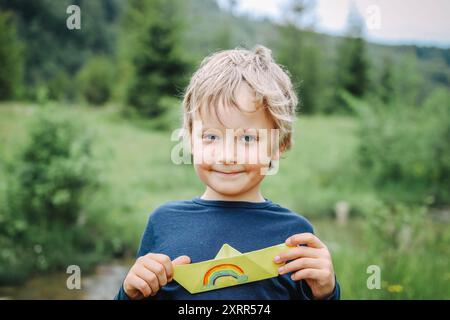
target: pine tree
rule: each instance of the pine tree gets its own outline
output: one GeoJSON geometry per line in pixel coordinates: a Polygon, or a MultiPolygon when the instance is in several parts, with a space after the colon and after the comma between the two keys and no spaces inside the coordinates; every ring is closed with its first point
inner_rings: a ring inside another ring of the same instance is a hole
{"type": "Polygon", "coordinates": [[[391,60],[389,58],[385,58],[383,62],[383,68],[380,81],[380,91],[379,95],[382,102],[387,104],[391,102],[394,98],[394,89],[395,91],[394,84],[393,73],[391,60]]]}
{"type": "Polygon", "coordinates": [[[181,51],[180,42],[181,23],[180,2],[173,0],[135,0],[130,3],[128,18],[127,32],[134,34],[134,43],[131,52],[131,61],[133,69],[133,74],[127,95],[127,103],[145,116],[154,117],[161,116],[165,111],[160,99],[165,96],[173,96],[179,94],[184,83],[183,79],[189,65],[185,60],[181,51]]]}
{"type": "Polygon", "coordinates": [[[348,81],[343,84],[345,89],[350,93],[357,97],[361,97],[365,94],[368,84],[368,66],[367,61],[365,55],[365,43],[361,36],[353,39],[349,39],[350,51],[347,62],[348,62],[348,71],[350,75],[347,79],[348,81]]]}
{"type": "Polygon", "coordinates": [[[349,22],[350,25],[347,36],[343,39],[338,51],[337,72],[337,105],[344,108],[348,111],[348,107],[343,100],[339,96],[342,90],[356,97],[362,98],[367,91],[369,83],[369,78],[368,74],[369,64],[366,55],[366,49],[365,42],[362,36],[363,30],[363,23],[361,18],[355,11],[350,13],[349,22]]]}
{"type": "Polygon", "coordinates": [[[10,12],[14,14],[18,37],[27,48],[23,51],[23,69],[27,71],[23,75],[23,85],[22,96],[28,99],[37,99],[44,92],[48,92],[49,98],[56,99],[72,98],[73,94],[71,82],[75,74],[91,56],[96,54],[111,55],[116,51],[115,39],[117,32],[116,25],[126,1],[118,0],[60,0],[56,1],[52,0],[0,0],[0,12],[10,12]],[[67,7],[72,4],[77,5],[81,8],[81,30],[69,30],[66,26],[66,20],[69,16],[66,12],[67,7]]]}

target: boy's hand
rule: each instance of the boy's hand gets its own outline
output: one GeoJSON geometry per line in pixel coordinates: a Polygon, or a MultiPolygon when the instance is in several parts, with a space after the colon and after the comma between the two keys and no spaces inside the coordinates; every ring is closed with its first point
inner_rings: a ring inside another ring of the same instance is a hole
{"type": "Polygon", "coordinates": [[[324,299],[331,295],[335,286],[335,278],[331,256],[326,246],[314,235],[310,233],[302,233],[293,235],[286,240],[286,245],[294,247],[280,254],[274,258],[276,263],[280,263],[290,261],[279,269],[280,274],[292,272],[291,278],[296,281],[304,279],[310,288],[315,299],[324,299]],[[299,245],[308,245],[306,246],[297,246],[299,245]]]}
{"type": "Polygon", "coordinates": [[[130,299],[134,300],[156,295],[161,287],[172,281],[173,277],[173,265],[187,264],[191,262],[189,256],[181,256],[171,261],[167,255],[154,253],[150,253],[146,255],[139,257],[128,273],[124,281],[123,286],[125,292],[130,299]]]}

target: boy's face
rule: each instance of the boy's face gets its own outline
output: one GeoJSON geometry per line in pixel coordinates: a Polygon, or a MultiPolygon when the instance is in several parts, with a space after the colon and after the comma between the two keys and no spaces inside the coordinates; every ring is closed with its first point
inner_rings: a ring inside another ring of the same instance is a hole
{"type": "Polygon", "coordinates": [[[274,124],[270,117],[264,109],[255,105],[253,92],[248,85],[242,84],[237,92],[236,101],[241,108],[219,105],[217,111],[218,118],[212,108],[201,108],[201,115],[197,113],[194,119],[194,128],[192,134],[194,166],[198,176],[206,185],[217,193],[229,197],[238,196],[252,191],[258,188],[265,175],[261,173],[268,170],[270,160],[279,158],[275,152],[271,152],[273,139],[271,135],[276,132],[274,124]]]}

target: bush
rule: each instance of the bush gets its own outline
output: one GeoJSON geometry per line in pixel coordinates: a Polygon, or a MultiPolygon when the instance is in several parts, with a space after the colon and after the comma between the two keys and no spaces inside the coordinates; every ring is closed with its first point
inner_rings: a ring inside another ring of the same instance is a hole
{"type": "Polygon", "coordinates": [[[81,129],[72,121],[68,119],[40,115],[31,132],[30,142],[22,153],[20,167],[18,171],[18,182],[23,194],[20,203],[22,211],[27,214],[27,220],[41,223],[45,223],[49,221],[69,226],[74,224],[78,217],[81,207],[80,197],[85,189],[92,184],[94,175],[90,161],[91,153],[91,141],[89,137],[81,134],[81,129]]]}
{"type": "Polygon", "coordinates": [[[346,226],[336,226],[327,221],[330,235],[334,240],[329,244],[332,250],[333,262],[338,279],[342,287],[342,299],[449,299],[450,293],[448,289],[449,269],[449,252],[448,243],[450,235],[450,229],[447,224],[432,220],[427,214],[426,208],[422,206],[406,205],[395,202],[381,202],[366,208],[366,216],[362,219],[353,220],[346,226]],[[380,289],[369,289],[367,282],[371,273],[367,271],[369,266],[378,266],[380,271],[380,289]]]}
{"type": "Polygon", "coordinates": [[[111,61],[104,57],[99,56],[90,59],[78,73],[76,79],[79,90],[84,100],[91,104],[97,105],[101,105],[107,102],[111,97],[114,78],[114,66],[111,61]]]}
{"type": "Polygon", "coordinates": [[[378,187],[383,188],[384,196],[391,199],[399,198],[409,202],[441,205],[450,203],[450,193],[448,187],[448,181],[450,177],[450,127],[450,110],[449,106],[450,94],[447,90],[434,90],[426,100],[421,108],[399,105],[372,104],[371,106],[359,104],[354,108],[359,112],[361,122],[359,155],[360,163],[365,171],[371,175],[378,187]]]}
{"type": "Polygon", "coordinates": [[[85,216],[82,212],[83,196],[95,185],[96,181],[91,149],[92,136],[88,134],[73,120],[48,111],[37,115],[37,119],[31,128],[29,141],[20,153],[17,161],[9,165],[11,173],[8,180],[7,195],[7,203],[0,216],[0,281],[4,282],[8,280],[21,279],[33,271],[45,271],[68,265],[79,252],[87,252],[95,247],[95,241],[90,241],[95,236],[95,232],[85,225],[85,216]]]}
{"type": "MultiPolygon", "coordinates": [[[[52,79],[48,83],[48,93],[47,91],[48,97],[46,98],[59,101],[69,101],[74,100],[75,92],[68,74],[62,70],[58,70],[52,79]]],[[[41,99],[35,99],[39,101],[41,99]]]]}

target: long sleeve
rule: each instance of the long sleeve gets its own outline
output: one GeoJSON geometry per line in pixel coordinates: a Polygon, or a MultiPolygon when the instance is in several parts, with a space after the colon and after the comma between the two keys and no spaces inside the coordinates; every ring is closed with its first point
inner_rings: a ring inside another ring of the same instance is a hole
{"type": "MultiPolygon", "coordinates": [[[[309,232],[314,233],[311,223],[305,218],[297,213],[273,203],[269,200],[257,203],[241,201],[224,201],[196,198],[191,200],[171,201],[164,204],[155,209],[150,216],[145,230],[142,236],[139,248],[136,253],[137,257],[146,255],[150,252],[165,254],[172,259],[182,255],[188,255],[193,263],[213,259],[224,243],[228,243],[241,252],[249,252],[282,243],[293,234],[309,232]]],[[[148,297],[147,300],[256,300],[287,300],[291,299],[310,300],[314,299],[308,286],[305,281],[293,281],[287,274],[269,279],[207,291],[196,294],[191,294],[177,282],[173,281],[161,287],[156,295],[148,297]]],[[[340,299],[340,288],[336,281],[336,287],[327,299],[340,299]]],[[[125,293],[122,285],[114,299],[125,300],[129,299],[125,293]]]]}
{"type": "MultiPolygon", "coordinates": [[[[307,284],[305,280],[301,280],[297,282],[298,289],[305,300],[314,300],[311,290],[307,284]]],[[[325,299],[323,300],[340,300],[340,286],[336,278],[335,279],[335,287],[332,293],[325,299]]]]}
{"type": "Polygon", "coordinates": [[[126,294],[123,288],[123,283],[120,288],[118,293],[117,294],[114,298],[114,300],[130,300],[128,296],[126,294]]]}

